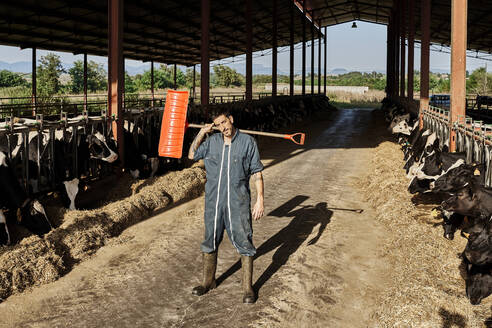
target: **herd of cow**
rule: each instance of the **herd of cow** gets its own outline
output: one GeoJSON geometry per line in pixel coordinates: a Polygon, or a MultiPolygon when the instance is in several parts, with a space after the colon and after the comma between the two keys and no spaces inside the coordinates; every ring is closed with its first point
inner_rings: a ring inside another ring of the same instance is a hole
{"type": "Polygon", "coordinates": [[[484,186],[486,166],[482,163],[466,163],[466,153],[449,153],[447,139],[441,149],[435,132],[425,129],[419,129],[419,119],[413,118],[400,107],[386,99],[383,104],[390,131],[398,136],[398,140],[404,153],[405,164],[404,168],[410,181],[408,191],[413,194],[420,193],[433,193],[442,198],[442,203],[434,210],[443,218],[444,238],[453,239],[455,232],[460,229],[462,236],[468,239],[467,244],[462,254],[462,264],[460,268],[461,273],[466,282],[466,294],[471,304],[479,304],[481,300],[492,293],[492,189],[484,186]]]}
{"type": "MultiPolygon", "coordinates": [[[[8,245],[11,240],[8,225],[19,224],[35,234],[43,235],[53,228],[40,200],[47,191],[56,191],[68,209],[77,209],[77,196],[84,187],[88,180],[113,173],[113,169],[121,168],[117,152],[117,146],[112,133],[110,119],[104,115],[90,116],[85,114],[71,118],[62,117],[61,121],[37,120],[23,118],[0,122],[0,245],[8,245]]],[[[145,178],[182,168],[184,164],[181,160],[157,157],[162,111],[151,109],[147,111],[138,110],[126,113],[124,125],[125,169],[135,178],[145,178]]],[[[208,115],[222,106],[228,106],[234,116],[239,128],[272,131],[289,125],[310,115],[313,110],[326,107],[328,99],[324,97],[280,97],[276,100],[266,99],[250,103],[240,102],[210,106],[208,115]]],[[[189,105],[188,116],[190,122],[203,123],[211,121],[200,106],[189,105]]],[[[189,147],[196,131],[190,130],[185,135],[185,148],[189,147]]]]}
{"type": "MultiPolygon", "coordinates": [[[[0,245],[10,244],[10,236],[7,223],[18,223],[33,233],[40,235],[48,232],[53,228],[42,204],[37,198],[46,191],[57,191],[66,207],[70,209],[76,209],[76,198],[80,188],[81,180],[109,171],[108,164],[118,164],[117,146],[110,129],[104,128],[112,125],[97,117],[91,118],[85,115],[66,119],[63,123],[20,118],[13,121],[0,132],[0,245]]],[[[138,127],[133,120],[125,121],[124,137],[126,154],[132,154],[124,164],[135,178],[152,176],[157,172],[159,161],[157,157],[158,125],[151,121],[154,117],[150,117],[147,125],[139,121],[138,127]]]]}

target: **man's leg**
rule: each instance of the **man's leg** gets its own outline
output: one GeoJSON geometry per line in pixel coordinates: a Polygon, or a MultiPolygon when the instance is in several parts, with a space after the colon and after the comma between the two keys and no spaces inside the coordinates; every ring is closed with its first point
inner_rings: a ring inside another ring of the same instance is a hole
{"type": "Polygon", "coordinates": [[[243,278],[242,277],[243,297],[243,303],[249,304],[253,304],[256,300],[256,296],[252,287],[253,267],[253,256],[248,256],[242,255],[241,258],[243,278]]]}
{"type": "Polygon", "coordinates": [[[218,246],[223,237],[224,226],[222,216],[218,215],[217,217],[213,216],[205,215],[205,237],[203,242],[201,245],[201,249],[203,253],[203,279],[202,284],[193,288],[192,293],[194,295],[200,296],[215,288],[216,286],[215,276],[217,264],[217,260],[218,246]]]}
{"type": "Polygon", "coordinates": [[[226,229],[229,237],[233,245],[237,250],[241,256],[242,272],[243,303],[250,304],[254,303],[256,300],[256,296],[252,287],[253,269],[253,257],[256,252],[256,250],[252,243],[252,232],[251,219],[249,216],[249,208],[247,211],[248,216],[244,215],[244,217],[238,216],[234,219],[227,218],[224,223],[226,229]]]}
{"type": "Polygon", "coordinates": [[[193,288],[192,293],[194,295],[200,296],[206,293],[210,290],[216,287],[215,275],[217,263],[217,251],[210,253],[203,253],[203,280],[202,284],[193,288]]]}

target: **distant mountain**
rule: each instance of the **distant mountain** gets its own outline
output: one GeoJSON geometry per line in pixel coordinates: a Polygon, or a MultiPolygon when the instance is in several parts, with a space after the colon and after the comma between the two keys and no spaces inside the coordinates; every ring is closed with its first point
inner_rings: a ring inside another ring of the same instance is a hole
{"type": "Polygon", "coordinates": [[[348,73],[349,71],[345,70],[347,69],[341,68],[336,68],[332,70],[327,74],[338,75],[340,75],[348,73]]]}
{"type": "MultiPolygon", "coordinates": [[[[32,73],[32,62],[28,61],[17,62],[11,63],[0,61],[0,70],[6,70],[19,73],[32,73]]],[[[150,69],[148,65],[132,66],[127,65],[125,68],[129,75],[133,76],[137,74],[141,74],[150,69]]],[[[72,67],[73,67],[73,63],[62,63],[63,68],[67,71],[72,67]]],[[[107,72],[107,64],[103,64],[104,68],[107,72]]]]}
{"type": "Polygon", "coordinates": [[[433,73],[448,74],[450,74],[450,70],[448,69],[432,69],[431,67],[430,71],[433,73]]]}
{"type": "MultiPolygon", "coordinates": [[[[32,65],[30,61],[23,61],[11,63],[0,61],[0,70],[7,70],[20,73],[31,73],[32,65]]],[[[348,73],[352,71],[356,71],[368,73],[374,71],[385,74],[385,70],[363,70],[340,68],[333,68],[326,73],[336,75],[340,75],[348,73]]],[[[125,69],[129,75],[133,76],[137,74],[142,74],[149,69],[149,65],[147,63],[142,65],[134,66],[126,65],[125,69]]],[[[270,75],[272,70],[271,66],[267,66],[260,64],[253,64],[253,74],[263,74],[270,75]]],[[[244,62],[227,64],[226,65],[234,69],[239,73],[245,75],[245,71],[246,67],[244,62]]],[[[431,72],[436,73],[447,74],[451,73],[449,69],[431,69],[431,72]]],[[[73,63],[62,63],[62,65],[67,72],[73,66],[73,63]]],[[[278,75],[289,75],[288,69],[286,70],[278,69],[278,75]]],[[[302,68],[296,68],[294,73],[298,75],[302,74],[302,68]]],[[[306,67],[306,74],[311,73],[311,67],[306,67]]],[[[102,66],[107,72],[107,63],[102,66]]],[[[318,67],[314,67],[315,75],[318,71],[318,67]]],[[[157,68],[156,64],[155,68],[157,68]]],[[[213,72],[212,68],[211,72],[213,72]]]]}
{"type": "MultiPolygon", "coordinates": [[[[252,71],[253,69],[253,75],[271,75],[272,71],[272,70],[271,66],[265,66],[261,64],[253,64],[252,71]]],[[[243,75],[245,75],[246,71],[246,66],[245,62],[242,62],[238,63],[233,63],[225,65],[235,70],[239,73],[243,75]]],[[[287,75],[290,73],[280,70],[279,69],[277,74],[282,75],[287,75]]],[[[210,71],[213,72],[213,69],[210,71]]]]}
{"type": "MultiPolygon", "coordinates": [[[[125,70],[130,76],[134,76],[138,74],[142,74],[146,71],[150,71],[150,68],[148,64],[144,65],[136,66],[131,66],[127,65],[125,66],[125,70]]],[[[154,64],[154,69],[157,69],[158,67],[158,66],[154,64]]],[[[106,65],[104,65],[106,70],[107,70],[106,65]]]]}
{"type": "Polygon", "coordinates": [[[21,62],[8,63],[6,62],[0,61],[0,70],[8,70],[13,72],[24,73],[31,73],[32,69],[32,63],[27,61],[21,62]]]}
{"type": "MultiPolygon", "coordinates": [[[[267,66],[260,64],[253,64],[253,75],[260,74],[271,75],[272,71],[272,66],[267,66]]],[[[225,65],[236,70],[239,74],[245,75],[245,62],[235,63],[225,65]]],[[[349,73],[350,71],[344,68],[336,68],[327,72],[328,74],[339,75],[349,73]]],[[[289,75],[289,71],[280,69],[278,71],[278,75],[289,75]]],[[[302,68],[297,68],[294,72],[295,75],[298,75],[302,74],[302,68]]],[[[306,67],[306,74],[310,74],[311,71],[311,67],[306,67]]],[[[318,67],[314,67],[315,75],[318,71],[318,67]]],[[[380,72],[379,69],[375,71],[380,72]]],[[[322,72],[323,74],[323,67],[322,72]]],[[[350,70],[353,71],[355,70],[350,70]]]]}

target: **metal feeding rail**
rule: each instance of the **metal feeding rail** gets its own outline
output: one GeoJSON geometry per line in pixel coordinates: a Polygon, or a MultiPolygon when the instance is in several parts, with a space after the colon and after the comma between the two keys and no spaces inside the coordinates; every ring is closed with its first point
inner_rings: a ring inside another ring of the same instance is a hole
{"type": "MultiPolygon", "coordinates": [[[[38,177],[44,177],[39,180],[39,191],[49,191],[55,189],[57,179],[55,169],[55,131],[62,130],[64,137],[68,128],[72,135],[71,140],[73,144],[71,154],[64,154],[72,163],[72,173],[69,179],[82,178],[79,174],[78,160],[77,137],[80,131],[85,134],[100,131],[106,138],[112,134],[112,123],[118,119],[113,116],[108,116],[104,108],[99,115],[92,116],[86,111],[76,117],[68,117],[67,112],[62,112],[58,120],[45,120],[42,114],[38,114],[35,119],[29,119],[9,117],[0,123],[0,141],[2,150],[6,150],[6,154],[16,174],[20,177],[27,192],[30,193],[29,182],[33,172],[30,172],[29,163],[30,159],[36,163],[38,177]],[[29,141],[36,137],[35,146],[34,153],[29,141]],[[46,136],[48,141],[43,146],[43,140],[46,136]],[[19,145],[19,140],[22,140],[22,145],[19,145]]],[[[147,124],[160,124],[160,118],[163,111],[163,107],[155,107],[146,109],[128,110],[125,114],[123,120],[134,123],[135,127],[143,127],[147,124]]],[[[88,167],[84,168],[85,172],[83,179],[100,178],[111,170],[109,164],[90,160],[88,167]]],[[[150,143],[150,136],[146,141],[150,143]]]]}
{"type": "Polygon", "coordinates": [[[458,121],[451,126],[450,121],[450,112],[447,110],[431,106],[423,110],[424,122],[424,128],[436,133],[439,139],[441,149],[448,144],[450,129],[456,130],[456,142],[457,152],[466,152],[466,163],[476,162],[485,164],[486,168],[486,173],[485,186],[492,186],[492,124],[483,124],[483,121],[475,120],[467,116],[458,116],[458,121]]]}

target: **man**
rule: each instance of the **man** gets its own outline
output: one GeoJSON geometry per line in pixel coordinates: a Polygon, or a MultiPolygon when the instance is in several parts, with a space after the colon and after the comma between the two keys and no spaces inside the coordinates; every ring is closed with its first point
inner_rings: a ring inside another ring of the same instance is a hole
{"type": "Polygon", "coordinates": [[[195,160],[204,159],[207,178],[205,189],[205,237],[201,247],[203,254],[203,283],[193,289],[193,294],[200,296],[216,287],[215,276],[217,261],[217,248],[223,238],[224,227],[232,243],[241,256],[243,279],[243,303],[253,304],[257,299],[252,287],[253,256],[257,253],[252,241],[252,222],[251,217],[256,220],[260,219],[264,213],[263,178],[261,172],[263,168],[256,143],[252,137],[242,133],[233,126],[233,118],[228,111],[223,111],[213,117],[213,124],[208,125],[201,129],[191,145],[188,157],[195,160]],[[250,206],[250,197],[249,180],[252,175],[254,179],[257,192],[257,199],[252,212],[250,206]],[[213,134],[202,143],[206,134],[211,132],[214,126],[218,127],[221,133],[213,134]]]}

